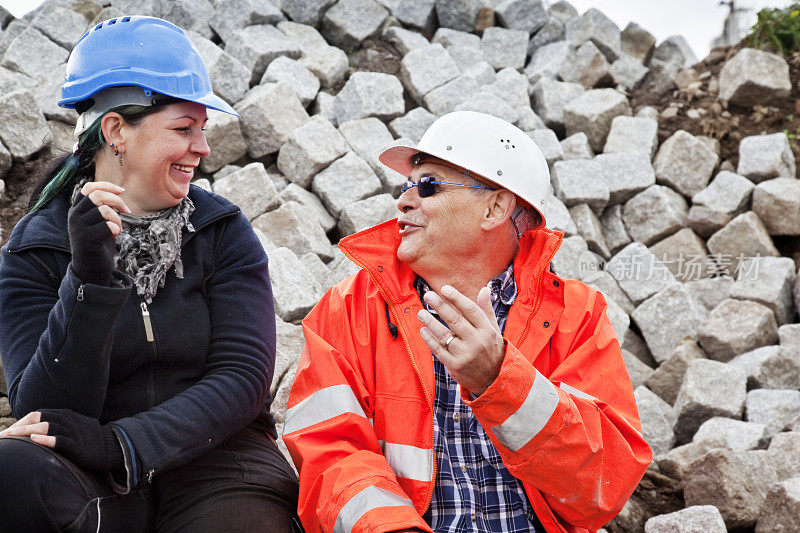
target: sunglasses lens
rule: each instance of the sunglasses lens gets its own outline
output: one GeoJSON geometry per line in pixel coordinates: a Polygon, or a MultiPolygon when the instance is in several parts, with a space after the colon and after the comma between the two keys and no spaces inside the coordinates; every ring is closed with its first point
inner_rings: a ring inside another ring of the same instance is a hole
{"type": "Polygon", "coordinates": [[[419,196],[423,198],[431,196],[436,192],[436,186],[433,179],[429,177],[424,177],[420,180],[418,188],[419,192],[419,196]]]}

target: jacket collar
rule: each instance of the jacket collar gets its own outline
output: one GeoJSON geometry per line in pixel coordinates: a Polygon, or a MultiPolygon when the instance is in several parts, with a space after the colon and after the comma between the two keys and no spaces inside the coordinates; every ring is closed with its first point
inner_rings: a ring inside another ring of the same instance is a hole
{"type": "MultiPolygon", "coordinates": [[[[396,254],[400,241],[397,223],[394,219],[344,238],[339,242],[339,247],[346,256],[366,271],[379,288],[389,304],[397,304],[415,293],[413,285],[416,275],[409,266],[398,260],[396,254]]],[[[521,238],[519,251],[514,260],[514,275],[519,291],[517,303],[532,304],[539,290],[529,290],[538,287],[543,272],[547,269],[563,238],[563,233],[545,228],[528,232],[521,238]]]]}
{"type": "MultiPolygon", "coordinates": [[[[44,207],[28,214],[15,226],[7,246],[8,251],[15,252],[30,248],[49,248],[69,252],[70,248],[66,222],[69,206],[67,194],[60,194],[54,198],[44,207]]],[[[189,219],[196,231],[218,219],[233,215],[239,212],[239,208],[227,200],[215,194],[206,191],[192,184],[188,196],[195,205],[195,209],[189,219]]],[[[190,239],[191,234],[184,239],[183,245],[190,239]]]]}

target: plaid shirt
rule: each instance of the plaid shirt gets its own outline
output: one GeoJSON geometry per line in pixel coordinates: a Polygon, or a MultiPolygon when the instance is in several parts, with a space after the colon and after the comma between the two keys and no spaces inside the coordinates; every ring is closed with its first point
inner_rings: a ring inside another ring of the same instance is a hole
{"type": "MultiPolygon", "coordinates": [[[[461,401],[459,386],[450,376],[443,364],[433,357],[436,387],[434,401],[434,446],[437,462],[437,474],[429,508],[424,518],[435,532],[527,532],[544,531],[530,505],[521,482],[509,473],[495,448],[469,408],[461,401]]],[[[490,282],[492,305],[502,332],[509,310],[517,295],[512,262],[502,274],[490,282]]],[[[421,298],[430,288],[424,280],[418,276],[415,286],[421,298]]],[[[435,312],[422,301],[423,305],[438,318],[435,312]]]]}

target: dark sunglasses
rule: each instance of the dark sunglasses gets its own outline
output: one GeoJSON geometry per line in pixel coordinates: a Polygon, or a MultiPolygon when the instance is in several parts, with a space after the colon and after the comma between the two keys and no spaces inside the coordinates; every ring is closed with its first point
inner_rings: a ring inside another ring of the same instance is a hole
{"type": "Polygon", "coordinates": [[[424,176],[416,183],[410,181],[406,181],[401,188],[401,194],[404,193],[412,188],[417,187],[419,196],[422,198],[433,196],[437,191],[436,185],[449,185],[473,188],[488,190],[492,191],[497,190],[491,187],[485,186],[470,185],[458,183],[439,181],[430,176],[424,176]]]}

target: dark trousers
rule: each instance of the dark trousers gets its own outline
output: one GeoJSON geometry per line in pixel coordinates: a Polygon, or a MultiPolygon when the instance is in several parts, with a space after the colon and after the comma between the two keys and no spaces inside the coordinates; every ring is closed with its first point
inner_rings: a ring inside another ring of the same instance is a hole
{"type": "Polygon", "coordinates": [[[107,474],[87,473],[50,449],[20,438],[0,438],[0,532],[129,532],[258,533],[262,532],[291,533],[297,530],[296,512],[298,484],[295,475],[273,441],[262,432],[247,428],[192,462],[165,471],[153,477],[152,484],[145,483],[137,490],[125,495],[118,494],[111,488],[107,474]]]}

